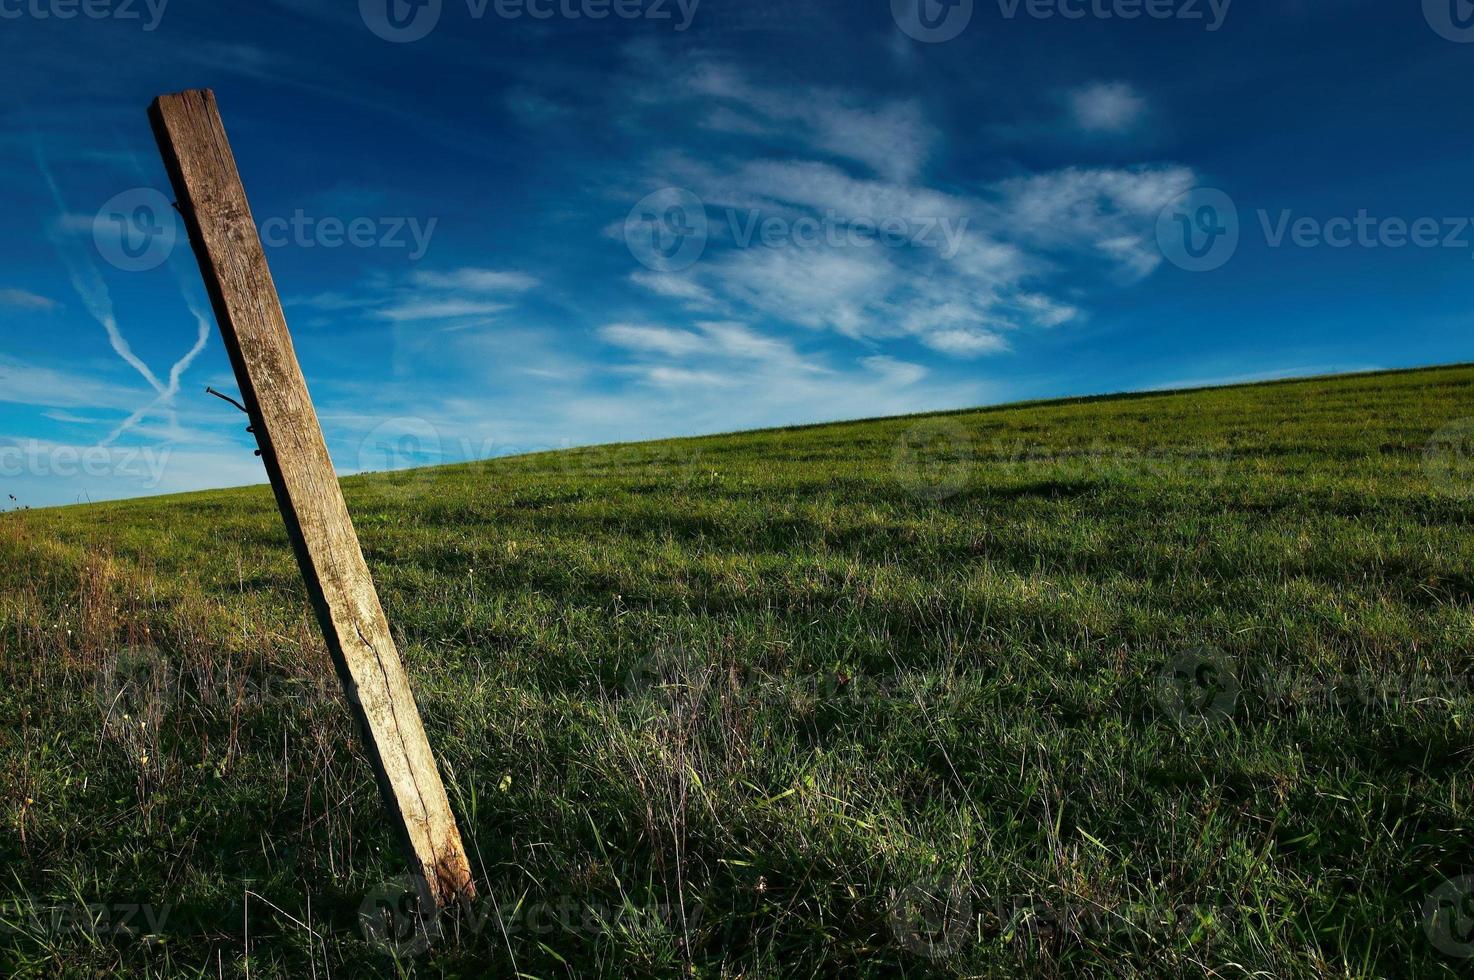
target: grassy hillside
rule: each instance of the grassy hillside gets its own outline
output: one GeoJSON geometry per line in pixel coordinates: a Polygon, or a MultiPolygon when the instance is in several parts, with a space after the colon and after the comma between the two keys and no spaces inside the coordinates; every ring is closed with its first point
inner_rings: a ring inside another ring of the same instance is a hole
{"type": "Polygon", "coordinates": [[[1472,968],[1474,800],[1470,671],[1474,650],[1474,469],[1442,443],[1474,409],[1474,368],[1462,368],[1000,409],[589,450],[345,481],[346,493],[469,843],[485,900],[422,953],[397,876],[402,869],[268,491],[257,489],[0,516],[0,972],[7,975],[392,976],[1189,976],[1461,976],[1472,968]]]}

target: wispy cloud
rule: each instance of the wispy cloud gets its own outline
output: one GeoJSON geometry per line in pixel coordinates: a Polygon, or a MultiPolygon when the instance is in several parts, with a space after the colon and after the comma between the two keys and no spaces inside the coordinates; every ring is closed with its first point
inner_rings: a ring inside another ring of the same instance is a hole
{"type": "Polygon", "coordinates": [[[1077,126],[1088,133],[1121,133],[1137,125],[1146,111],[1146,100],[1127,82],[1098,82],[1072,91],[1069,96],[1072,117],[1077,126]]]}
{"type": "Polygon", "coordinates": [[[475,292],[520,293],[532,289],[538,285],[538,278],[523,272],[473,268],[462,268],[445,272],[421,270],[413,274],[413,281],[418,285],[436,289],[463,290],[475,292]]]}
{"type": "Polygon", "coordinates": [[[375,315],[383,319],[399,322],[425,320],[440,320],[452,318],[489,316],[509,309],[510,304],[460,299],[435,298],[417,300],[376,310],[375,315]]]}
{"type": "Polygon", "coordinates": [[[139,389],[118,384],[88,373],[55,369],[0,354],[0,402],[68,409],[115,410],[131,411],[136,407],[142,394],[139,389]]]}
{"type": "Polygon", "coordinates": [[[435,322],[438,327],[475,325],[510,309],[515,298],[536,288],[541,283],[537,277],[523,271],[468,267],[446,270],[417,270],[398,280],[375,278],[357,291],[333,290],[313,295],[293,297],[286,305],[306,307],[326,313],[355,312],[393,323],[435,322]]]}
{"type": "MultiPolygon", "coordinates": [[[[151,413],[157,411],[165,413],[173,425],[177,427],[174,403],[184,372],[203,350],[208,340],[209,322],[180,277],[179,282],[181,295],[197,322],[197,335],[193,347],[171,366],[168,383],[163,383],[134,351],[119,327],[107,283],[86,249],[77,244],[75,234],[59,226],[53,226],[49,236],[66,269],[74,290],[91,316],[103,327],[113,351],[154,389],[156,396],[126,418],[101,441],[100,445],[110,445],[125,432],[151,413]]],[[[33,144],[34,158],[51,194],[58,215],[64,217],[71,214],[59,185],[49,167],[40,143],[37,139],[33,144]]]]}
{"type": "MultiPolygon", "coordinates": [[[[1197,183],[1192,169],[1169,164],[1067,169],[1028,174],[984,185],[931,187],[923,179],[934,133],[919,105],[756,83],[731,64],[692,54],[665,66],[689,84],[643,90],[640,107],[683,103],[695,92],[716,103],[704,124],[732,137],[721,154],[671,148],[651,157],[646,185],[684,187],[706,204],[709,232],[704,254],[695,265],[679,272],[635,271],[630,281],[691,311],[742,318],[756,316],[871,342],[910,337],[939,354],[965,359],[1008,352],[1010,331],[1055,328],[1084,318],[1081,280],[1093,270],[1101,286],[1134,282],[1152,273],[1162,261],[1154,240],[1156,214],[1172,199],[1197,183]],[[827,235],[808,243],[788,234],[769,242],[749,233],[770,220],[790,229],[823,221],[827,235]],[[883,226],[896,230],[884,245],[856,231],[883,226]],[[774,147],[787,145],[789,157],[774,159],[774,147]],[[883,146],[886,160],[868,151],[883,146]],[[1050,284],[1068,274],[1069,285],[1050,284]]],[[[1126,83],[1099,83],[1071,93],[1072,117],[1077,125],[1118,132],[1140,123],[1146,101],[1126,83]]]]}
{"type": "Polygon", "coordinates": [[[689,331],[660,327],[617,323],[602,327],[598,333],[606,342],[635,351],[650,352],[679,356],[698,352],[707,348],[704,339],[689,331]]]}
{"type": "Polygon", "coordinates": [[[869,106],[848,93],[818,87],[794,91],[754,83],[731,65],[699,60],[690,65],[681,85],[671,87],[685,96],[717,101],[717,109],[707,116],[706,126],[748,136],[779,130],[812,149],[861,164],[887,179],[906,184],[919,176],[939,135],[925,118],[918,103],[907,100],[890,100],[869,106]]]}
{"type": "Polygon", "coordinates": [[[14,288],[0,289],[0,306],[29,310],[48,311],[56,308],[59,304],[55,300],[26,290],[14,288]]]}

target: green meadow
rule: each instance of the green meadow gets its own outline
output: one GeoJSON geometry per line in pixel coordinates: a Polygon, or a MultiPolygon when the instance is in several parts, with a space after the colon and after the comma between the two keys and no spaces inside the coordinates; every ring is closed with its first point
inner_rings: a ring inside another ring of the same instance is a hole
{"type": "Polygon", "coordinates": [[[1474,367],[1079,400],[559,452],[342,481],[472,857],[482,897],[454,916],[421,917],[268,488],[0,514],[0,975],[23,977],[1149,977],[1462,977],[1474,964],[1474,461],[1474,367]]]}

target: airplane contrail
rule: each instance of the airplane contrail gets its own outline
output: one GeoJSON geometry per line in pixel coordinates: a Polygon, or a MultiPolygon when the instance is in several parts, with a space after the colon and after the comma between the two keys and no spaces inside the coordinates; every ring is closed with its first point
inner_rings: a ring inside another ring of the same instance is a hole
{"type": "MultiPolygon", "coordinates": [[[[48,231],[48,236],[67,270],[69,279],[75,291],[90,315],[104,327],[113,350],[127,363],[140,373],[155,391],[161,393],[166,389],[157,377],[135,353],[118,328],[109,290],[96,266],[85,253],[72,248],[58,229],[53,228],[48,231]]],[[[70,213],[60,189],[51,172],[38,140],[33,146],[36,162],[47,184],[62,220],[70,213]]]]}
{"type": "MultiPolygon", "coordinates": [[[[173,403],[180,389],[183,374],[207,346],[211,322],[189,289],[184,276],[173,262],[169,262],[185,304],[196,321],[197,334],[194,346],[169,368],[167,385],[135,353],[119,328],[108,288],[96,265],[83,249],[77,250],[64,238],[64,229],[53,228],[47,234],[63,262],[74,290],[91,316],[104,328],[114,352],[141,375],[155,391],[155,397],[119,424],[99,445],[108,446],[154,411],[162,411],[168,419],[172,430],[178,431],[178,417],[173,403]]],[[[40,141],[36,139],[32,144],[36,161],[63,221],[70,214],[63,195],[47,163],[40,141]]],[[[135,156],[134,169],[142,175],[135,156]]]]}

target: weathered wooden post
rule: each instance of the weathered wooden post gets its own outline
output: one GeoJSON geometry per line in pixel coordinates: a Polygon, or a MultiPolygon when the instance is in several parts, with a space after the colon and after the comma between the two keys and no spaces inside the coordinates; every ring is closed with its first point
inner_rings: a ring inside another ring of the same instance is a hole
{"type": "Polygon", "coordinates": [[[334,472],[212,91],[192,90],[156,98],[149,114],[273,488],[321,626],[352,709],[360,723],[379,785],[412,867],[439,906],[474,898],[474,886],[464,847],[417,708],[334,472]]]}

